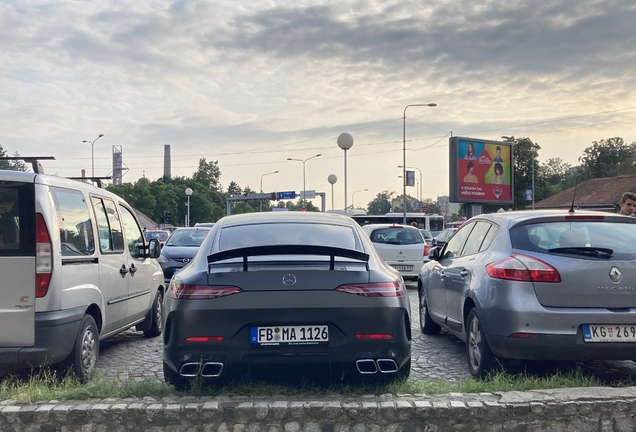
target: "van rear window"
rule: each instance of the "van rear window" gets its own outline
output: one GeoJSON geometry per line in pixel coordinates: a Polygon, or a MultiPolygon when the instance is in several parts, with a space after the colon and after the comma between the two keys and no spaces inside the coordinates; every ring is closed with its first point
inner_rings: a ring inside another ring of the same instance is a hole
{"type": "Polygon", "coordinates": [[[34,185],[30,183],[0,182],[0,256],[35,256],[35,210],[34,185]]]}

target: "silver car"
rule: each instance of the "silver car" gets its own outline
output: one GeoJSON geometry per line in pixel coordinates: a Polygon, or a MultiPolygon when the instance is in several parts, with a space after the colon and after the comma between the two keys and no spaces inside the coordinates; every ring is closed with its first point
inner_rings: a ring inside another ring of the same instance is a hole
{"type": "Polygon", "coordinates": [[[438,334],[442,327],[466,342],[469,368],[472,376],[482,376],[492,370],[497,358],[508,359],[545,360],[636,359],[636,218],[596,212],[525,211],[487,214],[474,217],[460,228],[444,247],[432,249],[429,255],[431,261],[423,267],[418,279],[421,331],[426,334],[438,334]]]}

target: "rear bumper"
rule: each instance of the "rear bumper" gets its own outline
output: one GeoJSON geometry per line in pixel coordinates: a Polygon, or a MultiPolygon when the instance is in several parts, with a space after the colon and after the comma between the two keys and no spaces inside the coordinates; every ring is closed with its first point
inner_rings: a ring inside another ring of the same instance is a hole
{"type": "Polygon", "coordinates": [[[49,312],[40,312],[35,314],[35,345],[31,347],[24,347],[0,348],[0,369],[16,369],[36,367],[58,363],[68,357],[76,340],[78,330],[85,312],[84,306],[71,309],[49,312]]]}
{"type": "MultiPolygon", "coordinates": [[[[295,298],[291,298],[285,306],[268,308],[266,302],[259,303],[263,307],[221,307],[221,302],[212,309],[205,308],[204,303],[212,304],[216,302],[182,301],[178,310],[166,307],[166,324],[164,328],[164,362],[177,372],[183,364],[189,362],[218,362],[224,364],[224,371],[230,372],[251,365],[300,364],[305,365],[327,366],[333,371],[342,367],[354,367],[357,359],[393,359],[400,368],[411,356],[410,318],[408,310],[396,299],[392,299],[393,307],[370,307],[346,305],[348,294],[331,293],[344,299],[340,304],[328,306],[318,300],[320,294],[308,293],[304,296],[316,295],[315,307],[306,307],[313,302],[307,299],[304,307],[293,307],[295,298]],[[282,345],[259,346],[250,342],[250,330],[252,326],[325,325],[329,326],[329,342],[310,345],[282,345]],[[224,336],[223,341],[202,343],[184,342],[187,336],[224,336]],[[391,334],[393,338],[386,340],[360,340],[354,335],[371,333],[391,334]]],[[[254,294],[255,306],[263,294],[254,294]]]]}

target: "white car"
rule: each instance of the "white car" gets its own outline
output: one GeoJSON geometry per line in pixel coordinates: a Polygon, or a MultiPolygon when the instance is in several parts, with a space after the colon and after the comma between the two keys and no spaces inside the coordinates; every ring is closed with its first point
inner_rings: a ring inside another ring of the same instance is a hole
{"type": "Polygon", "coordinates": [[[370,238],[381,258],[389,265],[398,271],[405,278],[417,278],[420,270],[424,263],[428,261],[428,251],[431,247],[426,244],[422,235],[418,229],[412,226],[396,224],[369,224],[362,227],[364,231],[370,238]]]}

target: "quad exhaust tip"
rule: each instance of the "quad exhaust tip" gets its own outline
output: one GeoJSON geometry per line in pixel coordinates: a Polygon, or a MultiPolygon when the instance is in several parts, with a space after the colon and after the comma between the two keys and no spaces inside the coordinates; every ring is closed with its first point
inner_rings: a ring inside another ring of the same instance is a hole
{"type": "Polygon", "coordinates": [[[356,361],[356,368],[360,374],[374,374],[379,372],[382,373],[394,373],[398,372],[398,367],[396,362],[392,359],[379,359],[375,360],[371,359],[361,359],[356,361]]]}
{"type": "Polygon", "coordinates": [[[202,377],[207,378],[219,377],[223,370],[225,364],[218,362],[207,362],[203,363],[197,362],[189,362],[182,365],[179,371],[179,375],[183,377],[195,377],[199,375],[202,377]]]}

